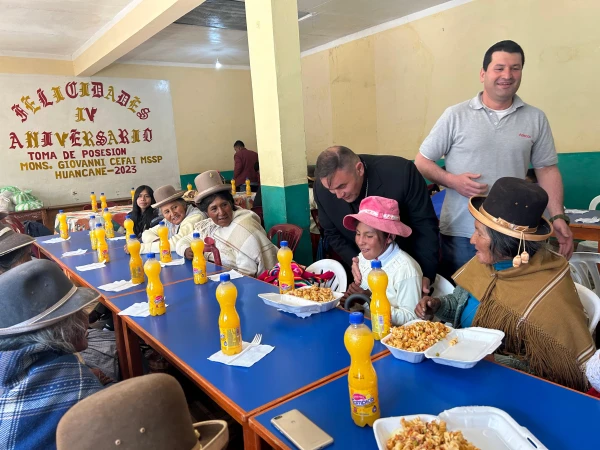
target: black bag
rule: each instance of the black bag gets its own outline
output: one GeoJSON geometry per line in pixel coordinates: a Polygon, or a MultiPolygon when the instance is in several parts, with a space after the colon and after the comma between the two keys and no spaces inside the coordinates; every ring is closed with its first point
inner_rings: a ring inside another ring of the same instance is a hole
{"type": "Polygon", "coordinates": [[[33,237],[46,236],[53,234],[49,229],[42,224],[38,222],[34,221],[25,221],[24,226],[26,234],[27,234],[33,237]]]}

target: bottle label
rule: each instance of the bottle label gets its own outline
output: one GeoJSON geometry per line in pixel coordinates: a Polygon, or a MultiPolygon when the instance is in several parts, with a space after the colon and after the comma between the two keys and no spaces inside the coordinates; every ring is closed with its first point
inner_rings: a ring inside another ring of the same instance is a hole
{"type": "Polygon", "coordinates": [[[349,385],[351,409],[352,415],[363,417],[369,417],[379,413],[378,397],[376,389],[372,390],[362,390],[354,389],[349,385]]]}
{"type": "Polygon", "coordinates": [[[371,318],[372,322],[372,331],[376,334],[382,338],[389,334],[390,328],[390,317],[386,315],[378,314],[373,314],[371,318]]]}
{"type": "Polygon", "coordinates": [[[131,270],[132,280],[134,279],[138,279],[143,278],[142,269],[143,268],[139,266],[137,267],[133,267],[131,270]]]}
{"type": "Polygon", "coordinates": [[[160,296],[160,295],[154,297],[153,301],[156,307],[160,307],[164,302],[164,296],[160,296]]]}
{"type": "Polygon", "coordinates": [[[100,262],[109,262],[110,259],[108,249],[101,249],[103,250],[99,250],[99,258],[100,262]]]}
{"type": "Polygon", "coordinates": [[[284,293],[288,292],[293,289],[293,286],[290,285],[286,283],[280,283],[280,294],[284,294],[284,293]]]}
{"type": "Polygon", "coordinates": [[[220,334],[221,348],[234,348],[242,345],[240,327],[233,328],[219,328],[220,334]]]}

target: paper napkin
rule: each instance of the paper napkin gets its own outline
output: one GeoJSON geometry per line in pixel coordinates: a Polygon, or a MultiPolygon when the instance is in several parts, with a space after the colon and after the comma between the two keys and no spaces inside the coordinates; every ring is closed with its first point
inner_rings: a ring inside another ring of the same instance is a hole
{"type": "Polygon", "coordinates": [[[88,251],[85,249],[79,249],[77,250],[65,252],[62,255],[62,257],[65,257],[79,255],[85,254],[88,251]]]}
{"type": "Polygon", "coordinates": [[[227,273],[230,275],[230,279],[233,280],[233,279],[242,278],[243,276],[242,274],[232,269],[231,271],[216,274],[208,277],[211,281],[214,281],[219,282],[220,280],[220,275],[227,273]]]}
{"type": "MultiPolygon", "coordinates": [[[[234,366],[245,367],[250,367],[272,351],[275,347],[267,345],[259,345],[253,347],[238,358],[234,360],[239,355],[228,356],[219,351],[210,356],[208,360],[234,366]]],[[[247,342],[243,342],[242,349],[243,350],[250,344],[247,342]]]]}
{"type": "Polygon", "coordinates": [[[105,262],[100,262],[102,263],[93,263],[85,265],[80,266],[76,266],[77,271],[87,271],[101,268],[105,267],[105,262]]]}

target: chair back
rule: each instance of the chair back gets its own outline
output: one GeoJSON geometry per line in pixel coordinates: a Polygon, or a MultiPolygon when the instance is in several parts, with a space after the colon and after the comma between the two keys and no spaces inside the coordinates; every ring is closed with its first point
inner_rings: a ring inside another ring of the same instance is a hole
{"type": "Polygon", "coordinates": [[[584,252],[575,252],[569,262],[571,270],[571,275],[575,283],[578,283],[592,290],[596,295],[600,295],[600,275],[598,269],[598,264],[600,264],[600,253],[584,252]]]}
{"type": "Polygon", "coordinates": [[[122,227],[124,227],[124,222],[126,218],[127,214],[128,213],[117,213],[112,216],[113,221],[117,223],[122,227]]]}
{"type": "Polygon", "coordinates": [[[275,236],[277,236],[277,246],[280,246],[281,241],[287,241],[290,249],[294,252],[298,244],[303,233],[302,228],[296,225],[292,224],[281,224],[277,225],[274,225],[269,231],[267,235],[270,240],[275,236]]]}
{"type": "Polygon", "coordinates": [[[580,300],[585,311],[588,316],[588,326],[591,334],[593,334],[600,319],[600,298],[591,290],[581,284],[575,283],[580,300]]]}
{"type": "Polygon", "coordinates": [[[595,210],[600,202],[600,194],[590,201],[589,210],[595,210]]]}
{"type": "Polygon", "coordinates": [[[9,215],[2,219],[1,221],[11,228],[14,232],[22,234],[26,234],[26,232],[23,224],[15,217],[11,215],[9,215]]]}
{"type": "Polygon", "coordinates": [[[446,279],[438,274],[432,286],[434,288],[433,295],[437,297],[446,295],[450,294],[454,291],[454,287],[451,282],[446,279]]]}
{"type": "Polygon", "coordinates": [[[210,237],[206,237],[204,240],[205,245],[204,250],[205,253],[211,253],[213,256],[213,260],[216,265],[222,265],[220,255],[220,253],[217,247],[214,239],[210,237]]]}
{"type": "Polygon", "coordinates": [[[334,276],[331,280],[327,280],[320,284],[319,287],[330,287],[333,291],[344,293],[347,289],[347,275],[343,266],[337,261],[330,259],[322,259],[312,264],[306,268],[306,271],[314,273],[319,275],[329,271],[333,272],[334,276]]]}

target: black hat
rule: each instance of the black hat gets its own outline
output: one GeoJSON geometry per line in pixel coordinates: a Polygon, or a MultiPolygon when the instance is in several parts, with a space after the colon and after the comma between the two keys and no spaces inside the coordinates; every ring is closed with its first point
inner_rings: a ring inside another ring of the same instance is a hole
{"type": "Polygon", "coordinates": [[[533,241],[544,241],[553,233],[552,225],[542,216],[548,204],[548,196],[545,190],[538,185],[521,179],[510,177],[505,177],[497,180],[490,190],[488,196],[474,196],[469,199],[469,210],[474,217],[483,224],[499,232],[515,238],[533,241]]]}
{"type": "MultiPolygon", "coordinates": [[[[16,233],[13,229],[8,226],[4,224],[0,223],[0,256],[3,256],[16,250],[20,248],[24,247],[33,243],[35,239],[27,234],[16,233]]],[[[0,212],[0,221],[3,214],[0,212]]]]}
{"type": "Polygon", "coordinates": [[[92,289],[76,287],[56,264],[48,260],[40,260],[36,259],[16,267],[0,275],[0,312],[0,338],[4,336],[22,334],[48,327],[79,311],[99,298],[100,294],[92,289]]]}

